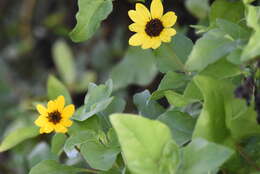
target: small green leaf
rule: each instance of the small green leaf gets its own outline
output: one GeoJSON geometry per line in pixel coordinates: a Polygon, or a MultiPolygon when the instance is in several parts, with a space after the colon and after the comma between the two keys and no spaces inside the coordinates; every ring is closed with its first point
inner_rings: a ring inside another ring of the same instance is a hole
{"type": "Polygon", "coordinates": [[[70,166],[63,165],[58,163],[57,161],[53,160],[46,160],[41,162],[35,166],[30,170],[29,174],[62,174],[76,174],[80,172],[86,172],[86,170],[84,169],[74,167],[70,166]]]}
{"type": "Polygon", "coordinates": [[[154,51],[155,57],[156,55],[156,60],[157,66],[160,72],[166,73],[169,71],[177,71],[175,70],[181,71],[185,71],[185,69],[184,65],[192,49],[193,45],[192,41],[188,38],[185,36],[181,34],[177,34],[177,35],[173,37],[172,42],[167,44],[164,44],[159,48],[154,51]]]}
{"type": "Polygon", "coordinates": [[[170,128],[173,138],[176,142],[180,146],[186,143],[191,139],[193,131],[196,121],[196,119],[195,119],[186,113],[183,113],[179,111],[171,110],[164,113],[158,117],[158,120],[164,123],[170,128]]]}
{"type": "Polygon", "coordinates": [[[237,23],[243,18],[244,18],[244,5],[242,1],[235,1],[221,0],[217,0],[215,1],[214,1],[211,7],[210,14],[210,21],[211,25],[215,25],[216,21],[217,18],[225,19],[228,21],[232,22],[237,23]],[[230,10],[231,9],[233,10],[230,10]]]}
{"type": "Polygon", "coordinates": [[[0,152],[3,152],[10,149],[27,139],[29,139],[35,137],[39,134],[39,128],[35,126],[27,126],[29,127],[18,128],[17,130],[13,131],[8,135],[5,137],[0,146],[0,152]]]}
{"type": "Polygon", "coordinates": [[[249,60],[258,58],[260,55],[260,44],[259,40],[260,36],[260,30],[259,30],[255,32],[251,37],[248,43],[243,50],[241,57],[241,60],[244,61],[249,61],[249,60]]]}
{"type": "Polygon", "coordinates": [[[246,5],[247,12],[246,17],[247,25],[252,28],[256,31],[260,30],[260,6],[258,6],[246,5]]]}
{"type": "Polygon", "coordinates": [[[192,140],[192,141],[189,145],[182,150],[183,154],[183,157],[181,166],[178,172],[178,173],[189,174],[208,174],[214,171],[218,168],[222,166],[223,163],[229,159],[234,152],[234,151],[224,146],[219,145],[205,140],[200,138],[192,140]]]}
{"type": "Polygon", "coordinates": [[[185,96],[175,92],[171,90],[168,90],[164,92],[164,94],[170,104],[176,107],[182,107],[187,105],[193,102],[194,102],[194,100],[190,98],[188,98],[185,96]]]}
{"type": "Polygon", "coordinates": [[[111,13],[113,6],[112,1],[110,0],[78,0],[78,3],[79,11],[76,16],[77,20],[77,24],[70,34],[71,39],[75,42],[81,42],[89,39],[96,31],[99,28],[101,21],[105,19],[111,13]]]}
{"type": "Polygon", "coordinates": [[[174,173],[177,167],[179,162],[178,155],[178,147],[173,141],[171,137],[171,133],[168,127],[162,123],[158,121],[154,120],[150,120],[146,118],[137,115],[125,114],[114,114],[110,116],[111,122],[118,136],[119,141],[126,161],[127,166],[133,174],[139,174],[160,174],[158,173],[169,174],[174,173]]]}
{"type": "Polygon", "coordinates": [[[154,60],[154,57],[151,51],[152,50],[142,50],[141,48],[135,47],[130,47],[127,51],[125,56],[123,60],[113,68],[111,73],[110,75],[114,83],[114,90],[119,90],[117,89],[123,88],[130,84],[134,83],[140,85],[146,85],[150,83],[153,80],[157,73],[157,71],[154,60]]]}
{"type": "Polygon", "coordinates": [[[48,97],[50,100],[53,100],[57,98],[58,96],[63,95],[65,98],[66,103],[68,104],[72,103],[72,100],[68,90],[67,89],[59,80],[54,77],[55,76],[50,75],[48,79],[47,85],[47,89],[48,97]]]}
{"type": "Polygon", "coordinates": [[[192,14],[198,18],[202,19],[206,18],[208,13],[210,9],[209,2],[209,0],[189,0],[185,1],[185,4],[187,8],[192,14]]]}
{"type": "Polygon", "coordinates": [[[60,75],[64,82],[68,85],[70,85],[74,83],[76,79],[76,71],[72,53],[71,49],[66,43],[64,40],[59,40],[54,43],[53,50],[52,50],[54,62],[60,75]]]}
{"type": "Polygon", "coordinates": [[[200,71],[207,67],[208,65],[213,63],[220,59],[221,58],[235,49],[238,43],[229,38],[225,37],[225,33],[222,31],[218,29],[213,29],[206,33],[203,37],[198,40],[197,41],[191,53],[187,62],[186,63],[186,68],[191,71],[200,71]]]}
{"type": "Polygon", "coordinates": [[[66,138],[67,138],[66,135],[58,133],[56,133],[52,138],[51,145],[51,149],[52,153],[53,153],[59,156],[62,153],[64,144],[65,144],[66,138]]]}
{"type": "Polygon", "coordinates": [[[133,98],[134,102],[134,103],[137,107],[140,115],[147,117],[151,119],[156,119],[159,115],[163,113],[165,109],[159,104],[155,101],[153,101],[149,99],[150,97],[151,96],[149,91],[147,90],[144,91],[136,94],[135,94],[133,98]]]}

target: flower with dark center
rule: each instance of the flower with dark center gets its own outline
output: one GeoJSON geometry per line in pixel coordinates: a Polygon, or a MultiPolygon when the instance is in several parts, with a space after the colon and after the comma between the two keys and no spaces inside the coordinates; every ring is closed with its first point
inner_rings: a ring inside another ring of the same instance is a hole
{"type": "Polygon", "coordinates": [[[171,27],[176,23],[177,17],[174,12],[167,12],[167,13],[163,15],[163,10],[164,12],[163,6],[161,0],[152,0],[150,11],[146,8],[143,4],[139,3],[136,4],[136,10],[132,10],[128,11],[129,17],[135,22],[129,26],[129,29],[134,32],[136,32],[129,40],[129,44],[133,46],[140,46],[144,49],[152,48],[154,49],[158,48],[161,44],[163,42],[169,42],[171,41],[171,37],[175,35],[176,31],[172,28],[171,27]]]}
{"type": "Polygon", "coordinates": [[[72,125],[72,120],[71,122],[70,118],[73,114],[75,109],[73,104],[64,107],[65,103],[65,100],[63,96],[60,96],[55,100],[48,101],[47,108],[41,105],[37,105],[37,109],[40,114],[38,118],[35,122],[36,125],[40,127],[40,133],[49,133],[53,131],[60,133],[65,133],[69,130],[66,129],[72,125]]]}

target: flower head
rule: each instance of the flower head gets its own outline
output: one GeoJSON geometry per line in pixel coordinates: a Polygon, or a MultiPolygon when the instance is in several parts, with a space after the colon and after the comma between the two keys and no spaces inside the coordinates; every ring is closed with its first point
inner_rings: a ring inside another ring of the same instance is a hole
{"type": "Polygon", "coordinates": [[[36,125],[40,127],[40,133],[49,133],[53,131],[60,133],[65,133],[69,130],[66,129],[72,125],[72,120],[71,122],[70,118],[73,114],[75,109],[73,104],[71,104],[65,107],[64,108],[65,102],[65,100],[63,96],[59,96],[56,100],[50,100],[47,105],[47,108],[39,104],[36,107],[39,113],[40,114],[38,118],[35,122],[36,125]]]}
{"type": "Polygon", "coordinates": [[[169,42],[171,41],[171,37],[175,35],[176,31],[172,28],[171,27],[176,23],[177,17],[174,12],[167,12],[167,13],[163,15],[163,10],[164,12],[163,6],[161,0],[153,0],[151,4],[150,11],[146,8],[143,4],[139,3],[136,4],[136,10],[130,10],[128,13],[129,16],[134,23],[130,25],[129,24],[129,29],[134,32],[136,32],[129,40],[129,44],[133,46],[140,46],[144,49],[152,48],[154,49],[158,48],[161,44],[161,42],[169,42]]]}

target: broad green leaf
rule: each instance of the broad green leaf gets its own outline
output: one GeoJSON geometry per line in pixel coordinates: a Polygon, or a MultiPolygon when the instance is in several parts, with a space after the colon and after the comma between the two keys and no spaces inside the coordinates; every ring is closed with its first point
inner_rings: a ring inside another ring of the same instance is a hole
{"type": "Polygon", "coordinates": [[[192,98],[188,98],[185,96],[175,92],[171,90],[168,90],[164,92],[164,94],[170,104],[176,107],[182,107],[187,105],[193,102],[195,102],[192,98]]]}
{"type": "Polygon", "coordinates": [[[205,140],[200,138],[196,138],[198,139],[193,139],[191,143],[186,147],[182,149],[183,155],[182,153],[182,157],[183,157],[181,166],[177,174],[208,174],[214,171],[218,168],[222,166],[223,163],[229,159],[234,152],[230,149],[224,146],[219,145],[205,140]]]}
{"type": "Polygon", "coordinates": [[[224,32],[230,36],[234,39],[245,39],[249,38],[250,34],[250,32],[239,25],[235,23],[222,19],[218,19],[216,20],[216,24],[220,29],[220,30],[224,32]]]}
{"type": "Polygon", "coordinates": [[[81,145],[80,149],[83,156],[91,167],[97,169],[101,170],[105,170],[105,171],[110,169],[114,163],[116,159],[118,154],[120,153],[120,149],[119,145],[117,146],[110,146],[109,144],[105,145],[101,143],[97,140],[93,141],[88,141],[81,145]]]}
{"type": "Polygon", "coordinates": [[[57,161],[53,160],[46,160],[41,162],[35,166],[30,170],[29,174],[62,174],[76,174],[80,172],[86,172],[86,170],[84,169],[74,167],[70,166],[63,165],[58,163],[57,161]]]}
{"type": "Polygon", "coordinates": [[[160,72],[166,73],[169,71],[177,71],[175,70],[182,71],[186,72],[184,65],[191,51],[193,46],[193,42],[188,38],[185,36],[181,34],[176,34],[178,35],[174,36],[171,43],[164,44],[159,48],[154,51],[155,57],[156,55],[156,60],[157,66],[160,72]]]}
{"type": "Polygon", "coordinates": [[[79,10],[76,16],[77,22],[75,28],[71,31],[70,35],[71,39],[75,42],[81,42],[89,39],[96,31],[99,27],[101,22],[111,13],[113,7],[112,2],[111,0],[94,0],[96,1],[90,0],[78,0],[78,4],[79,10]]]}
{"type": "Polygon", "coordinates": [[[248,43],[243,50],[241,57],[241,60],[244,61],[249,61],[249,60],[258,58],[260,55],[260,44],[259,40],[260,36],[260,29],[253,34],[252,35],[248,43]]]}
{"type": "Polygon", "coordinates": [[[156,119],[159,115],[163,113],[165,109],[158,103],[155,101],[150,100],[150,96],[151,96],[149,91],[147,90],[144,91],[136,94],[135,94],[133,98],[134,103],[138,109],[140,115],[147,117],[151,119],[156,119]]]}
{"type": "Polygon", "coordinates": [[[84,105],[81,109],[82,110],[78,110],[73,118],[74,119],[79,121],[83,121],[106,109],[111,103],[113,101],[113,97],[110,97],[110,96],[112,92],[113,85],[111,80],[109,80],[105,83],[107,84],[102,84],[98,86],[92,83],[89,84],[88,92],[85,98],[84,105]]]}
{"type": "Polygon", "coordinates": [[[218,143],[223,143],[226,141],[232,141],[231,139],[231,135],[230,131],[227,127],[226,123],[225,110],[223,102],[223,95],[222,91],[228,91],[226,90],[230,88],[229,87],[221,81],[204,76],[196,76],[194,80],[196,84],[199,88],[203,94],[204,100],[203,108],[199,117],[197,121],[193,135],[194,139],[196,137],[201,137],[209,141],[215,142],[218,143]]]}
{"type": "Polygon", "coordinates": [[[256,31],[259,31],[260,29],[260,6],[258,6],[246,5],[247,9],[246,19],[247,23],[248,26],[252,28],[256,31]]]}
{"type": "Polygon", "coordinates": [[[171,133],[168,127],[162,123],[158,121],[154,120],[150,120],[146,118],[137,115],[125,114],[114,114],[110,116],[111,122],[117,134],[121,147],[125,161],[127,166],[133,174],[157,174],[161,173],[166,174],[170,174],[174,173],[176,169],[179,162],[178,147],[174,142],[171,137],[171,133]]]}
{"type": "Polygon", "coordinates": [[[0,145],[0,152],[3,152],[10,149],[27,139],[29,139],[37,136],[38,134],[39,136],[39,128],[35,126],[29,126],[27,127],[19,128],[16,130],[9,133],[3,140],[0,145]]]}
{"type": "Polygon", "coordinates": [[[209,2],[209,0],[189,0],[185,1],[185,4],[187,8],[192,14],[198,18],[202,19],[206,18],[208,13],[210,9],[209,2]]]}
{"type": "Polygon", "coordinates": [[[238,48],[234,50],[227,56],[227,60],[232,63],[235,64],[239,65],[242,64],[241,58],[242,50],[241,48],[238,48]]]}
{"type": "Polygon", "coordinates": [[[196,121],[196,119],[195,119],[186,113],[183,113],[179,111],[171,110],[164,113],[158,117],[158,120],[164,123],[170,128],[172,135],[173,138],[176,142],[180,146],[186,143],[191,139],[193,131],[196,121]]]}
{"type": "Polygon", "coordinates": [[[186,68],[191,71],[200,71],[207,67],[208,65],[213,63],[220,59],[221,58],[235,49],[238,43],[230,38],[226,37],[224,32],[218,29],[213,29],[206,33],[203,37],[198,40],[197,41],[191,53],[187,62],[186,63],[186,68]]]}
{"type": "Polygon", "coordinates": [[[225,19],[231,22],[237,23],[240,22],[241,19],[244,18],[244,5],[242,1],[237,1],[221,0],[217,0],[215,1],[214,1],[211,7],[210,16],[210,21],[211,25],[215,25],[216,21],[217,18],[225,19]],[[230,10],[231,9],[233,10],[230,10]]]}
{"type": "Polygon", "coordinates": [[[52,51],[54,62],[61,77],[66,84],[70,85],[74,83],[76,79],[76,71],[72,53],[71,49],[66,43],[64,40],[59,40],[54,43],[52,50],[52,51]]]}
{"type": "Polygon", "coordinates": [[[240,67],[229,62],[224,58],[222,58],[215,63],[210,65],[201,72],[200,71],[200,75],[204,75],[213,77],[218,79],[222,79],[231,77],[236,76],[241,74],[243,72],[240,69],[240,67]]]}
{"type": "Polygon", "coordinates": [[[151,51],[152,50],[142,50],[141,48],[135,47],[130,47],[127,51],[125,56],[122,61],[113,68],[111,73],[110,75],[114,83],[114,90],[120,89],[125,87],[130,84],[146,85],[150,83],[153,80],[157,73],[157,71],[154,60],[154,57],[151,51]]]}
{"type": "Polygon", "coordinates": [[[52,153],[58,155],[58,156],[62,153],[64,144],[65,144],[66,138],[67,138],[66,135],[58,133],[57,133],[52,137],[51,144],[51,149],[52,153]]]}
{"type": "Polygon", "coordinates": [[[173,90],[177,91],[182,92],[183,87],[187,84],[190,78],[186,74],[182,73],[178,73],[170,71],[163,77],[163,78],[160,83],[158,89],[152,94],[151,99],[155,100],[158,99],[159,99],[164,96],[164,91],[169,90],[173,90]]]}
{"type": "Polygon", "coordinates": [[[55,76],[50,75],[48,79],[47,85],[47,89],[48,97],[50,100],[53,100],[57,98],[58,96],[63,95],[65,98],[66,103],[68,104],[72,103],[72,100],[68,90],[67,89],[59,80],[54,77],[55,76]]]}
{"type": "Polygon", "coordinates": [[[197,86],[194,82],[194,80],[192,80],[187,86],[184,91],[183,96],[186,98],[195,99],[193,100],[198,100],[198,101],[203,99],[202,93],[201,92],[197,86]]]}
{"type": "Polygon", "coordinates": [[[58,156],[55,155],[50,152],[50,148],[48,144],[45,142],[41,142],[36,145],[36,146],[31,149],[31,151],[27,157],[27,158],[29,164],[30,169],[31,168],[37,164],[38,163],[42,161],[47,159],[58,160],[58,156]]]}

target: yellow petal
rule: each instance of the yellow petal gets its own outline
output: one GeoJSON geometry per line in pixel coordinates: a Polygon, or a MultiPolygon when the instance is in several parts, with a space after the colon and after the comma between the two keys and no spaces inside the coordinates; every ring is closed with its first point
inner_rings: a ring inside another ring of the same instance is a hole
{"type": "Polygon", "coordinates": [[[129,30],[135,32],[144,32],[145,31],[145,27],[146,26],[142,25],[136,23],[132,23],[134,24],[129,25],[129,30]]]}
{"type": "Polygon", "coordinates": [[[67,106],[63,109],[62,113],[62,117],[65,118],[70,118],[74,113],[75,109],[74,105],[71,104],[67,106]]]}
{"type": "Polygon", "coordinates": [[[50,100],[47,105],[48,109],[48,111],[49,113],[54,111],[58,109],[57,106],[57,105],[54,101],[50,100]]]}
{"type": "Polygon", "coordinates": [[[47,113],[47,109],[43,106],[40,104],[39,103],[36,107],[38,112],[42,115],[46,115],[47,113]]]}
{"type": "Polygon", "coordinates": [[[34,121],[34,122],[37,126],[42,127],[47,124],[48,124],[48,122],[47,118],[43,116],[39,116],[37,120],[34,121]]]}
{"type": "Polygon", "coordinates": [[[159,19],[161,18],[163,14],[163,9],[164,11],[163,6],[161,0],[152,0],[151,7],[150,6],[151,15],[153,19],[157,18],[159,19]]]}
{"type": "Polygon", "coordinates": [[[128,14],[132,21],[135,21],[133,22],[137,23],[141,25],[143,25],[148,21],[145,21],[141,16],[140,18],[141,14],[140,15],[137,11],[131,10],[127,12],[129,13],[128,14]]]}
{"type": "Polygon", "coordinates": [[[65,100],[64,96],[59,96],[55,101],[59,111],[63,111],[61,110],[63,109],[65,104],[65,100]]]}
{"type": "Polygon", "coordinates": [[[69,130],[67,128],[60,124],[57,124],[55,127],[55,132],[60,133],[65,133],[69,130]]]}
{"type": "Polygon", "coordinates": [[[66,127],[70,127],[71,126],[73,122],[71,120],[65,119],[67,120],[63,119],[61,122],[62,125],[66,127]]]}
{"type": "Polygon", "coordinates": [[[151,20],[151,16],[149,11],[143,4],[139,3],[137,3],[136,6],[136,11],[140,18],[142,18],[142,20],[146,22],[151,20]]]}
{"type": "Polygon", "coordinates": [[[176,35],[176,30],[175,30],[172,28],[166,28],[162,31],[161,35],[169,36],[170,37],[176,35]]]}
{"type": "Polygon", "coordinates": [[[167,28],[163,30],[160,35],[160,39],[164,42],[170,42],[171,40],[171,34],[170,36],[169,32],[167,28]]]}
{"type": "Polygon", "coordinates": [[[154,43],[151,37],[147,36],[146,36],[144,40],[142,45],[142,49],[147,49],[152,48],[152,46],[154,43]]]}
{"type": "Polygon", "coordinates": [[[143,33],[137,33],[132,36],[131,37],[129,40],[129,45],[134,46],[138,46],[142,44],[145,36],[143,33]]]}
{"type": "Polygon", "coordinates": [[[177,19],[177,17],[174,12],[167,12],[161,19],[162,22],[164,27],[171,27],[176,23],[177,19]]]}
{"type": "Polygon", "coordinates": [[[152,48],[154,49],[158,49],[156,48],[160,47],[161,43],[161,41],[159,37],[155,38],[152,39],[154,40],[153,43],[152,48]]]}
{"type": "Polygon", "coordinates": [[[41,134],[44,133],[51,133],[54,129],[54,127],[52,126],[48,126],[50,125],[46,126],[40,128],[40,132],[41,134]]]}

